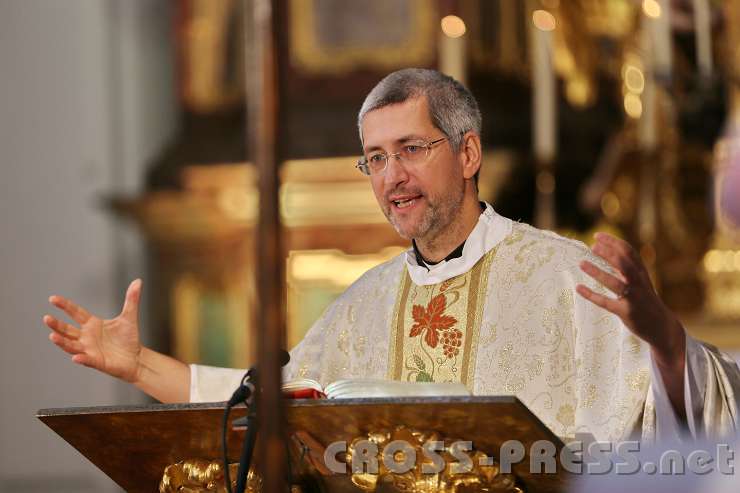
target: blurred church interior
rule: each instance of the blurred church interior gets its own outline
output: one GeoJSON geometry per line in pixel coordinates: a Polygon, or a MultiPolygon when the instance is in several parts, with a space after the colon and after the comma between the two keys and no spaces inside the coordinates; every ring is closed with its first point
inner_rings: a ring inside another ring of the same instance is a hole
{"type": "MultiPolygon", "coordinates": [[[[328,304],[364,271],[408,248],[379,211],[366,177],[353,167],[360,152],[356,116],[365,95],[387,72],[410,66],[436,68],[464,82],[478,99],[483,115],[484,162],[480,182],[481,196],[503,215],[589,243],[595,231],[611,231],[637,246],[664,301],[678,313],[691,334],[740,357],[740,2],[716,0],[400,0],[279,0],[284,6],[277,46],[281,163],[280,212],[285,236],[287,344],[293,346],[328,304]]],[[[118,312],[129,280],[143,278],[145,299],[142,320],[146,344],[191,363],[241,367],[255,357],[246,328],[258,313],[254,280],[258,179],[248,138],[248,74],[254,70],[248,26],[250,0],[0,0],[0,159],[2,163],[2,312],[6,342],[0,349],[2,380],[0,491],[118,491],[113,483],[32,416],[37,408],[146,402],[143,396],[115,381],[73,365],[49,342],[41,321],[49,294],[62,293],[106,317],[118,312]]]]}

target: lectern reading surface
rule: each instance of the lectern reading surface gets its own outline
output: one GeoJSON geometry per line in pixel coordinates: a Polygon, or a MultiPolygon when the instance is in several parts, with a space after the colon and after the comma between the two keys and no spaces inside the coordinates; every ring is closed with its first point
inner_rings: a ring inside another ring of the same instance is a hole
{"type": "MultiPolygon", "coordinates": [[[[433,433],[447,440],[470,440],[475,450],[498,459],[501,444],[509,440],[520,440],[526,452],[525,457],[513,465],[513,472],[524,491],[551,492],[564,490],[568,475],[559,466],[556,474],[534,474],[530,472],[529,450],[534,441],[545,440],[554,444],[558,455],[563,443],[516,398],[507,396],[476,397],[375,398],[369,399],[300,400],[289,401],[286,406],[288,435],[305,437],[301,442],[307,448],[322,448],[305,455],[304,460],[323,456],[323,449],[333,443],[342,441],[348,444],[374,433],[390,432],[400,427],[425,433],[433,433]]],[[[155,492],[167,466],[188,459],[221,460],[221,422],[224,403],[190,404],[53,409],[41,409],[36,416],[79,451],[123,488],[131,492],[155,492]]],[[[345,489],[341,484],[351,486],[351,470],[348,466],[348,474],[320,477],[328,491],[345,489]]],[[[228,437],[230,462],[238,461],[243,432],[230,428],[228,437]]],[[[234,408],[232,418],[245,416],[245,408],[234,408]]]]}

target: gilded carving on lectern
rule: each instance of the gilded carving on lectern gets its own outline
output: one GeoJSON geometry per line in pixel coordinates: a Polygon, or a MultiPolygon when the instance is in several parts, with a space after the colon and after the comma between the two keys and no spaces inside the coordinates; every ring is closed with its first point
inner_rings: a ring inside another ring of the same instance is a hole
{"type": "Polygon", "coordinates": [[[454,450],[462,441],[444,438],[439,433],[416,430],[400,426],[391,431],[371,431],[365,436],[355,438],[348,447],[345,459],[347,464],[352,465],[354,456],[367,456],[368,444],[372,444],[377,453],[372,459],[377,460],[377,471],[369,471],[365,469],[352,473],[351,479],[353,484],[363,491],[369,492],[382,491],[393,491],[413,493],[456,493],[480,491],[522,493],[515,476],[501,472],[498,462],[487,456],[482,451],[464,451],[470,462],[460,462],[461,450],[454,450]],[[392,462],[396,464],[403,464],[407,462],[414,464],[405,472],[395,471],[388,466],[389,458],[383,456],[387,452],[386,447],[391,447],[395,444],[404,443],[404,448],[393,447],[392,462]],[[426,446],[434,442],[442,442],[445,446],[436,452],[444,464],[436,464],[426,446]]]}
{"type": "MultiPolygon", "coordinates": [[[[433,493],[461,493],[485,491],[491,493],[523,493],[521,482],[512,474],[502,472],[498,461],[480,451],[470,450],[464,446],[467,442],[446,438],[435,432],[415,430],[404,426],[399,426],[392,430],[371,431],[350,441],[346,453],[337,455],[336,459],[347,464],[346,472],[349,482],[359,491],[376,492],[433,493]],[[430,452],[429,445],[435,443],[441,445],[430,452]],[[353,456],[357,459],[357,464],[353,463],[353,456]]],[[[159,486],[159,493],[195,493],[216,492],[221,493],[226,492],[222,461],[217,460],[189,459],[167,466],[159,486]]],[[[300,472],[297,483],[291,485],[291,492],[296,493],[304,490],[306,474],[318,476],[309,482],[315,486],[319,476],[336,477],[337,472],[328,470],[324,464],[319,464],[292,448],[294,459],[300,458],[293,466],[296,472],[300,472]],[[314,465],[309,472],[299,465],[305,459],[314,465]]],[[[258,493],[262,491],[262,479],[252,468],[248,473],[247,493],[258,493]]],[[[306,433],[300,433],[300,439],[292,445],[309,441],[311,445],[303,444],[303,453],[312,448],[323,453],[325,449],[306,433]]],[[[233,488],[236,483],[238,464],[230,464],[229,470],[233,488]]]]}
{"type": "MultiPolygon", "coordinates": [[[[159,493],[223,493],[227,492],[222,461],[199,459],[189,459],[167,466],[159,486],[159,493]]],[[[262,489],[262,479],[251,469],[248,474],[246,493],[259,493],[262,489]]],[[[229,469],[232,491],[236,485],[236,481],[238,469],[238,464],[229,464],[229,469]]]]}

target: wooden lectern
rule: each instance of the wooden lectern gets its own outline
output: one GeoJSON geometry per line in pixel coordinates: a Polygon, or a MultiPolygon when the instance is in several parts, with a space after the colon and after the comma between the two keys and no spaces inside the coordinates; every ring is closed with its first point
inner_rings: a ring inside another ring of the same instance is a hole
{"type": "MultiPolygon", "coordinates": [[[[501,491],[556,492],[565,490],[569,476],[559,465],[556,473],[533,473],[530,469],[531,446],[542,439],[554,445],[558,455],[563,446],[562,442],[514,396],[488,396],[482,397],[382,398],[287,401],[286,422],[293,483],[308,485],[293,491],[466,491],[501,491]],[[431,440],[443,441],[446,448],[458,440],[471,441],[474,450],[463,453],[472,460],[472,470],[452,473],[451,458],[449,449],[437,452],[447,462],[440,473],[422,472],[422,463],[431,465],[422,447],[431,440]],[[513,463],[511,474],[504,474],[499,467],[501,445],[510,440],[520,440],[525,450],[524,458],[513,463]],[[373,455],[375,450],[367,450],[368,443],[377,448],[378,471],[353,470],[353,457],[373,455]],[[384,450],[397,465],[412,455],[412,461],[405,471],[391,470],[383,460],[384,450]],[[385,448],[396,440],[405,440],[406,448],[385,448]],[[345,466],[346,472],[336,473],[338,465],[345,466]],[[330,463],[324,459],[328,456],[337,460],[330,463]],[[409,447],[416,451],[415,461],[409,447]]],[[[52,409],[41,409],[36,416],[128,492],[156,492],[168,467],[169,483],[186,476],[204,476],[204,470],[193,472],[210,464],[210,487],[180,486],[179,491],[223,491],[223,477],[217,485],[222,457],[221,428],[224,403],[52,409]]],[[[245,408],[237,407],[232,411],[228,435],[229,462],[237,462],[244,431],[230,426],[234,420],[245,415],[245,408]]],[[[259,483],[249,483],[253,491],[259,490],[259,483]]]]}

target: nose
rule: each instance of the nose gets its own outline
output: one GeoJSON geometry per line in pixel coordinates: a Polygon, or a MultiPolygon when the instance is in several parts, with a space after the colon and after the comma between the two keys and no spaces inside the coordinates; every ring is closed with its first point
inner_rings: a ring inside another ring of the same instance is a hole
{"type": "Polygon", "coordinates": [[[408,180],[408,174],[402,160],[398,154],[392,154],[387,157],[388,160],[384,174],[384,180],[386,188],[391,187],[391,189],[400,183],[402,183],[408,180]]]}

